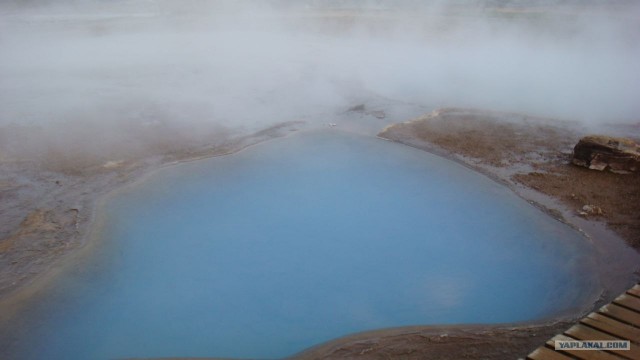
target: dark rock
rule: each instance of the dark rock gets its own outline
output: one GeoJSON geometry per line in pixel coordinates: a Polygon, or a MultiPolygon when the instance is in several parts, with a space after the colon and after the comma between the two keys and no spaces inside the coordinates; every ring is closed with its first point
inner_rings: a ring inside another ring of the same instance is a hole
{"type": "Polygon", "coordinates": [[[582,138],[574,148],[572,163],[576,165],[585,167],[596,170],[608,170],[615,173],[626,173],[635,172],[640,169],[640,146],[631,139],[610,137],[606,136],[587,136],[582,138]]]}
{"type": "Polygon", "coordinates": [[[347,110],[349,112],[364,112],[366,108],[365,105],[366,104],[359,104],[352,107],[347,110]]]}
{"type": "Polygon", "coordinates": [[[383,119],[386,117],[386,113],[382,110],[378,110],[374,111],[371,111],[366,114],[376,117],[378,119],[383,119]]]}

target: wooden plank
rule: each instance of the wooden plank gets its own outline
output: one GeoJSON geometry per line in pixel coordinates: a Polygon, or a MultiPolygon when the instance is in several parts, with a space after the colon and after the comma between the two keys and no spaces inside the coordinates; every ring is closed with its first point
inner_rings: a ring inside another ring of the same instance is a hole
{"type": "Polygon", "coordinates": [[[576,339],[581,340],[621,340],[618,338],[613,336],[580,324],[578,324],[573,326],[565,332],[565,334],[576,339]]]}
{"type": "MultiPolygon", "coordinates": [[[[565,331],[565,334],[574,338],[578,340],[621,340],[618,338],[613,336],[591,328],[581,324],[578,324],[565,331]]],[[[631,346],[630,350],[626,351],[612,351],[606,350],[609,352],[613,352],[618,355],[625,358],[635,360],[640,360],[640,347],[631,346]]]]}
{"type": "MultiPolygon", "coordinates": [[[[578,359],[585,360],[619,360],[624,359],[613,354],[602,351],[591,351],[569,350],[556,350],[556,352],[565,353],[574,357],[578,359]]],[[[547,340],[547,345],[555,349],[555,340],[566,341],[575,341],[575,339],[568,337],[564,335],[557,335],[548,341],[547,340]]]]}
{"type": "Polygon", "coordinates": [[[580,321],[584,324],[590,326],[599,330],[636,343],[640,343],[640,329],[633,327],[596,313],[592,313],[580,321]]]}
{"type": "Polygon", "coordinates": [[[627,289],[627,293],[637,297],[640,297],[640,285],[636,284],[635,286],[628,290],[627,289]]]}
{"type": "Polygon", "coordinates": [[[599,311],[600,313],[616,319],[623,322],[633,325],[640,328],[640,314],[614,304],[609,304],[600,308],[599,311]]]}
{"type": "Polygon", "coordinates": [[[536,360],[571,360],[572,358],[544,347],[539,347],[527,356],[527,359],[536,360]]]}
{"type": "Polygon", "coordinates": [[[618,304],[633,310],[633,311],[640,312],[640,298],[637,298],[633,296],[627,294],[623,294],[614,300],[614,303],[618,304]]]}

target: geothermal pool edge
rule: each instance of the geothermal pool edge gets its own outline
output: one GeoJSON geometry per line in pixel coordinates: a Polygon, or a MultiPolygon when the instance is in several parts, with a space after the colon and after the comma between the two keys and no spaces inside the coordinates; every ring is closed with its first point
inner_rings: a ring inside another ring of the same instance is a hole
{"type": "MultiPolygon", "coordinates": [[[[109,198],[129,187],[142,181],[153,174],[158,170],[187,162],[211,158],[211,155],[195,159],[179,160],[174,162],[142,170],[134,174],[122,183],[118,184],[93,200],[92,216],[88,224],[89,231],[85,235],[86,241],[84,245],[76,251],[55,263],[51,270],[27,283],[14,294],[3,299],[3,306],[5,310],[9,307],[4,305],[19,302],[39,292],[42,288],[54,285],[56,275],[66,267],[82,261],[85,254],[90,252],[97,243],[104,219],[102,208],[109,198]]],[[[446,331],[453,333],[460,331],[478,331],[482,332],[506,329],[510,332],[518,329],[526,332],[539,330],[543,328],[552,328],[563,327],[568,322],[572,322],[583,315],[591,309],[583,309],[578,313],[558,315],[536,321],[495,325],[490,325],[428,326],[416,326],[376,330],[342,337],[325,344],[317,345],[293,357],[306,360],[312,354],[319,354],[319,351],[333,350],[341,348],[344,344],[355,341],[366,341],[367,339],[385,337],[408,337],[427,333],[434,334],[446,331]]],[[[521,198],[535,205],[546,213],[551,216],[547,206],[538,204],[509,186],[497,174],[489,174],[457,158],[441,153],[430,151],[436,155],[458,163],[508,187],[521,198]]],[[[603,289],[599,299],[595,296],[593,304],[596,305],[600,302],[606,301],[606,295],[621,285],[612,285],[606,281],[601,283],[603,289]]],[[[269,138],[239,148],[228,153],[216,155],[221,156],[230,155],[273,139],[269,138]]],[[[610,231],[604,230],[603,233],[608,235],[605,240],[601,235],[596,236],[596,241],[608,242],[613,241],[618,241],[610,231]]],[[[566,225],[576,228],[578,226],[568,221],[566,225]]],[[[601,273],[601,268],[598,273],[605,279],[607,272],[601,273]]],[[[628,283],[633,280],[626,280],[616,279],[624,283],[628,283]]],[[[315,131],[319,129],[310,129],[302,132],[315,131]]],[[[588,236],[589,232],[583,232],[583,236],[588,236]]]]}

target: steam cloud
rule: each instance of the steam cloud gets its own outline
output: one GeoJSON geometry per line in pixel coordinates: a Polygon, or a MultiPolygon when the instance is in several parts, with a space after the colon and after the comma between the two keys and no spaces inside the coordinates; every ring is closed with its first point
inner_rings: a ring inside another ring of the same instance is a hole
{"type": "Polygon", "coordinates": [[[485,108],[580,120],[588,123],[640,121],[640,45],[640,8],[633,2],[604,2],[586,7],[560,6],[550,1],[457,1],[453,2],[383,1],[162,1],[89,0],[70,2],[13,1],[0,6],[0,127],[12,124],[37,124],[66,130],[51,133],[61,139],[75,127],[99,129],[106,136],[118,136],[129,126],[162,122],[180,134],[212,126],[231,128],[254,129],[281,121],[317,118],[375,98],[384,98],[423,105],[428,108],[455,106],[485,108]]]}

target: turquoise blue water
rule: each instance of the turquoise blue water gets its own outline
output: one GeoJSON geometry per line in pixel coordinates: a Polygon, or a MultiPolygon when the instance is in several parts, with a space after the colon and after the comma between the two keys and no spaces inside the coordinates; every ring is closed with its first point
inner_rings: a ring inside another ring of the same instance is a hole
{"type": "Polygon", "coordinates": [[[47,297],[32,308],[10,349],[22,359],[105,359],[135,357],[204,356],[252,358],[273,358],[291,355],[313,345],[351,333],[380,328],[421,324],[513,322],[540,318],[575,306],[588,289],[588,277],[575,275],[584,270],[577,265],[589,250],[580,235],[526,203],[506,188],[463,167],[421,151],[382,140],[328,131],[298,135],[262,144],[233,155],[166,168],[114,196],[105,207],[106,223],[98,254],[84,265],[73,268],[47,297]]]}

